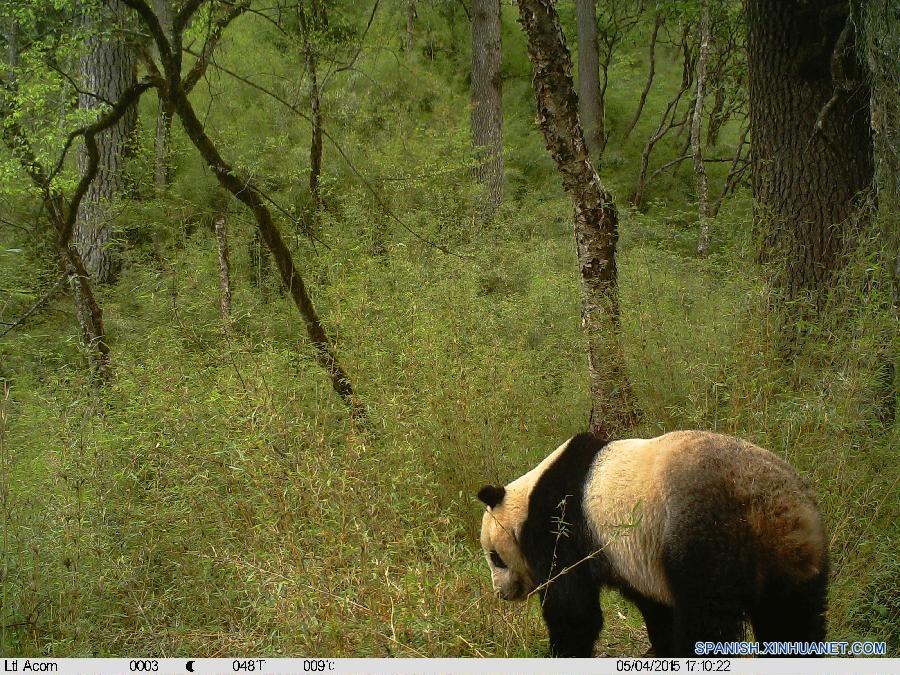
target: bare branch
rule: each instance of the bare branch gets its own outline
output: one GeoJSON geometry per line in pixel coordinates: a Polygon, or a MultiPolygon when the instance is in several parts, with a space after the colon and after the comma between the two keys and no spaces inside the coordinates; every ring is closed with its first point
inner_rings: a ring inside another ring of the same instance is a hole
{"type": "Polygon", "coordinates": [[[247,10],[248,5],[245,1],[233,6],[231,10],[211,27],[201,51],[197,56],[197,61],[184,79],[183,85],[185,92],[189,93],[200,79],[204,76],[213,53],[228,25],[247,10]]]}
{"type": "Polygon", "coordinates": [[[48,291],[40,298],[18,319],[9,325],[0,335],[1,338],[22,324],[42,307],[49,300],[66,278],[66,274],[62,274],[48,291]]]}

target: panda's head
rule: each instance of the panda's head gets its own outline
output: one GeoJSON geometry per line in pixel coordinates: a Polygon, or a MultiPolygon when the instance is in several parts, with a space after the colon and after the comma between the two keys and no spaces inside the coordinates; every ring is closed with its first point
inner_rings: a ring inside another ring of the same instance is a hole
{"type": "Polygon", "coordinates": [[[480,541],[491,572],[492,584],[494,589],[503,599],[511,601],[524,600],[534,590],[536,585],[520,548],[519,539],[527,510],[528,491],[514,484],[506,487],[487,485],[478,492],[478,498],[487,506],[482,522],[480,541]]]}

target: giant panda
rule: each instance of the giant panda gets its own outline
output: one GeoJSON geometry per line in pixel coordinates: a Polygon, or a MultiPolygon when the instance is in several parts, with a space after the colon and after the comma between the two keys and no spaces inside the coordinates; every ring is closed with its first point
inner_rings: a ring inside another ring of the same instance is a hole
{"type": "Polygon", "coordinates": [[[783,459],[746,441],[708,432],[679,431],[648,439],[627,439],[603,443],[590,434],[580,434],[565,442],[529,472],[505,486],[485,486],[477,494],[485,506],[480,539],[491,573],[493,589],[505,600],[522,600],[534,593],[538,594],[553,656],[589,657],[603,624],[599,598],[600,587],[614,587],[642,612],[653,651],[657,656],[694,656],[697,641],[725,642],[744,639],[744,622],[749,620],[758,641],[819,641],[824,639],[828,567],[825,528],[810,487],[783,459]]]}

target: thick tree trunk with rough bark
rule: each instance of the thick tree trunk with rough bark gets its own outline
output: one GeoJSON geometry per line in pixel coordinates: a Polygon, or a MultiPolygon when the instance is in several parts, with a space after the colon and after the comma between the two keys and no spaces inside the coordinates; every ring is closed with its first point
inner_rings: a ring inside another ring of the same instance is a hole
{"type": "Polygon", "coordinates": [[[472,108],[471,121],[473,145],[483,154],[476,169],[477,178],[484,186],[486,192],[482,209],[484,220],[490,220],[502,200],[503,172],[501,50],[501,10],[499,0],[474,0],[472,7],[471,30],[472,42],[471,95],[472,108]]]}
{"type": "Polygon", "coordinates": [[[775,282],[790,300],[810,293],[820,308],[835,273],[843,265],[846,242],[856,213],[855,202],[859,192],[870,187],[873,176],[872,139],[869,126],[869,91],[858,60],[849,2],[831,0],[747,0],[750,107],[755,218],[761,241],[759,260],[776,263],[775,282]]]}
{"type": "Polygon", "coordinates": [[[692,119],[690,139],[698,197],[698,209],[699,231],[697,249],[697,254],[703,256],[707,255],[709,244],[708,195],[708,184],[706,171],[704,165],[701,144],[701,131],[705,93],[704,88],[706,80],[710,33],[710,25],[708,0],[702,0],[701,19],[701,38],[697,68],[697,85],[695,103],[692,119]]]}
{"type": "Polygon", "coordinates": [[[616,265],[617,213],[610,196],[603,187],[587,152],[577,113],[578,104],[571,76],[571,60],[552,0],[518,0],[520,19],[528,38],[528,53],[534,69],[533,82],[537,103],[538,119],[547,147],[561,174],[564,187],[573,200],[575,237],[582,291],[582,325],[588,339],[588,368],[593,407],[591,415],[591,430],[600,438],[614,438],[628,431],[635,422],[633,399],[625,371],[622,353],[618,338],[618,294],[616,265]]]}
{"type": "Polygon", "coordinates": [[[575,0],[575,11],[578,46],[578,80],[579,84],[578,95],[580,119],[589,153],[596,155],[601,151],[604,144],[603,113],[599,77],[598,33],[596,11],[596,0],[575,0]]]}
{"type": "MultiPolygon", "coordinates": [[[[91,276],[102,283],[108,283],[114,280],[119,270],[119,262],[112,242],[116,199],[124,193],[126,188],[124,166],[137,118],[137,108],[131,108],[117,124],[96,137],[100,160],[96,177],[81,202],[74,230],[74,239],[85,266],[91,276]]],[[[84,19],[90,27],[87,50],[81,61],[82,85],[84,92],[79,95],[79,109],[93,110],[104,105],[104,101],[117,101],[122,93],[136,83],[136,58],[134,48],[122,36],[123,10],[118,0],[108,0],[100,17],[89,16],[84,19]],[[113,25],[113,30],[105,35],[101,25],[113,25]]],[[[79,153],[79,168],[83,172],[88,160],[83,148],[79,153]]]]}

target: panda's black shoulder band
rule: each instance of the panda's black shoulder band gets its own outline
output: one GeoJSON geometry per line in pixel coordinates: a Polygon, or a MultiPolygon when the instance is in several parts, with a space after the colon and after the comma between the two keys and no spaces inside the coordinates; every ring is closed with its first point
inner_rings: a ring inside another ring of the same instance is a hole
{"type": "Polygon", "coordinates": [[[477,495],[478,499],[484,503],[489,507],[493,508],[503,501],[505,494],[505,488],[502,486],[486,485],[480,489],[477,495]]]}

